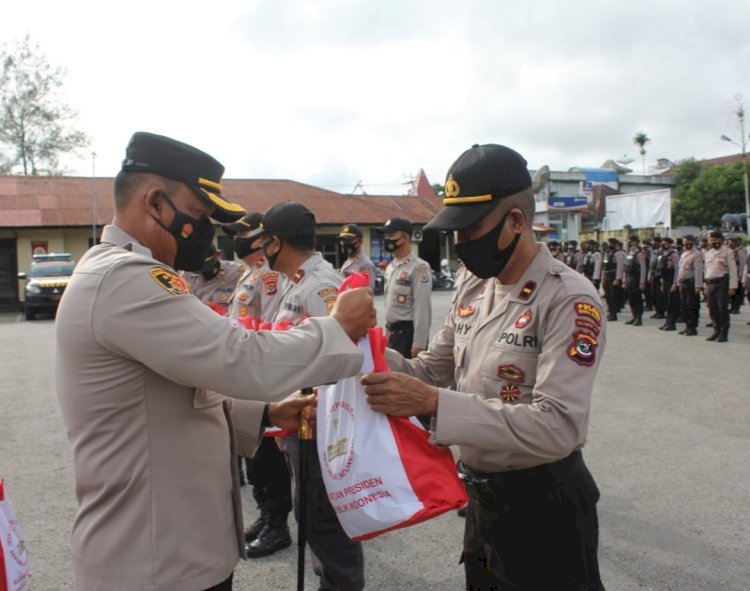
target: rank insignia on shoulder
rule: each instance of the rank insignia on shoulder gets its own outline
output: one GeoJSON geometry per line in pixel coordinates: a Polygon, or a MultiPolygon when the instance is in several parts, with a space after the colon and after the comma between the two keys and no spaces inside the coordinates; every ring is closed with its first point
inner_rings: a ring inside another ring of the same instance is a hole
{"type": "Polygon", "coordinates": [[[525,380],[525,373],[519,368],[514,365],[503,365],[498,367],[497,372],[498,379],[499,378],[510,382],[521,383],[525,380]]]}
{"type": "Polygon", "coordinates": [[[507,384],[502,387],[501,396],[504,401],[509,402],[515,401],[519,398],[520,394],[520,390],[516,385],[512,384],[507,384]]]}
{"type": "Polygon", "coordinates": [[[537,285],[535,281],[528,281],[522,288],[517,297],[521,300],[524,301],[528,300],[532,295],[536,289],[537,285]]]}
{"type": "Polygon", "coordinates": [[[190,294],[190,291],[187,285],[183,279],[177,275],[160,267],[153,267],[150,271],[152,278],[164,289],[173,295],[179,295],[190,294]]]}
{"type": "Polygon", "coordinates": [[[575,325],[580,328],[583,328],[590,331],[598,336],[600,331],[598,325],[594,322],[581,318],[575,318],[575,325]]]}
{"type": "Polygon", "coordinates": [[[587,302],[576,302],[574,305],[576,315],[590,318],[592,320],[599,326],[601,325],[601,313],[598,308],[594,304],[587,302]]]}
{"type": "Polygon", "coordinates": [[[529,324],[532,318],[532,314],[531,309],[527,309],[515,322],[515,327],[520,329],[523,328],[529,324]]]}
{"type": "Polygon", "coordinates": [[[473,306],[469,305],[466,306],[460,305],[457,309],[457,313],[458,317],[463,318],[470,316],[474,314],[476,310],[473,306]]]}
{"type": "Polygon", "coordinates": [[[304,277],[305,273],[305,271],[299,268],[291,278],[294,283],[299,283],[300,280],[304,277]]]}
{"type": "Polygon", "coordinates": [[[573,339],[567,350],[568,357],[579,365],[592,366],[595,362],[596,357],[595,353],[598,346],[598,339],[592,335],[585,332],[577,332],[573,335],[573,339]]]}

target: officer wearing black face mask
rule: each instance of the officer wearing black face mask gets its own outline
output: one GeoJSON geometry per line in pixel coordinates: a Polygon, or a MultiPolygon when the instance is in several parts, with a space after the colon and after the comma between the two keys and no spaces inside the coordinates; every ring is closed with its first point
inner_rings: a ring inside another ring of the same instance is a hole
{"type": "Polygon", "coordinates": [[[360,227],[352,222],[343,226],[337,238],[340,252],[345,258],[340,270],[343,277],[347,277],[353,273],[363,273],[369,276],[369,286],[374,292],[375,286],[376,270],[374,265],[370,259],[362,252],[363,233],[360,227]]]}
{"type": "Polygon", "coordinates": [[[605,344],[606,326],[599,295],[587,279],[553,257],[545,245],[535,242],[532,228],[535,202],[525,160],[516,152],[502,145],[475,146],[460,156],[447,173],[444,207],[425,228],[456,232],[456,252],[473,277],[466,277],[458,287],[451,312],[426,351],[409,361],[388,348],[386,355],[391,372],[365,375],[362,380],[371,406],[376,411],[403,416],[430,414],[433,441],[440,445],[460,445],[459,467],[469,498],[463,551],[467,589],[574,589],[603,590],[597,559],[598,526],[596,508],[599,493],[580,452],[585,442],[593,384],[605,344]]]}
{"type": "Polygon", "coordinates": [[[215,246],[211,244],[200,273],[184,272],[183,276],[190,291],[204,303],[222,315],[227,315],[229,301],[235,290],[243,270],[243,266],[233,261],[222,260],[215,246]]]}

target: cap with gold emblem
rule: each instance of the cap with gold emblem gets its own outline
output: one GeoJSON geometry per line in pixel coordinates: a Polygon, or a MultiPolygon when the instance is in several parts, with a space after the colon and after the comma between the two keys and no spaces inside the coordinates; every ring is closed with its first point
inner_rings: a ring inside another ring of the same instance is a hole
{"type": "Polygon", "coordinates": [[[475,145],[458,158],[450,168],[446,177],[443,203],[445,207],[423,228],[427,230],[438,230],[451,231],[464,229],[476,223],[494,208],[501,199],[531,187],[531,178],[527,169],[527,162],[519,153],[505,146],[495,144],[475,145]]]}
{"type": "Polygon", "coordinates": [[[221,179],[225,167],[210,155],[187,144],[164,136],[146,132],[136,132],[132,137],[126,149],[126,157],[122,164],[122,171],[151,173],[185,183],[196,193],[201,200],[214,208],[210,216],[220,222],[232,222],[240,218],[246,213],[243,207],[226,199],[222,194],[221,179]]]}
{"type": "Polygon", "coordinates": [[[343,226],[337,238],[341,240],[349,240],[363,237],[363,233],[360,227],[355,224],[351,223],[343,226]]]}
{"type": "Polygon", "coordinates": [[[263,221],[263,214],[259,212],[255,212],[247,214],[238,221],[228,224],[222,224],[222,228],[226,234],[231,236],[255,230],[261,226],[263,221]]]}

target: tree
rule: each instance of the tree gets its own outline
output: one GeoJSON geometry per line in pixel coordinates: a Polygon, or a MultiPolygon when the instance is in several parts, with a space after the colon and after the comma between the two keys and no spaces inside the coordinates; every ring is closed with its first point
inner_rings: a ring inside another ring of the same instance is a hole
{"type": "Polygon", "coordinates": [[[637,132],[633,139],[634,144],[638,145],[639,149],[642,159],[642,167],[644,176],[646,171],[645,164],[645,156],[646,152],[645,148],[645,144],[649,142],[650,140],[645,132],[637,132]]]}
{"type": "Polygon", "coordinates": [[[725,213],[744,212],[744,184],[742,162],[738,162],[728,165],[705,166],[691,158],[677,165],[674,175],[675,187],[673,205],[673,223],[677,226],[686,225],[699,226],[711,224],[717,226],[721,226],[721,216],[725,213]]]}
{"type": "Polygon", "coordinates": [[[36,44],[32,44],[28,35],[11,49],[4,45],[0,51],[0,171],[3,175],[15,173],[25,175],[62,174],[66,171],[60,168],[60,158],[87,146],[91,142],[85,134],[70,127],[77,115],[64,101],[59,90],[62,86],[65,73],[64,68],[51,66],[36,44]]]}

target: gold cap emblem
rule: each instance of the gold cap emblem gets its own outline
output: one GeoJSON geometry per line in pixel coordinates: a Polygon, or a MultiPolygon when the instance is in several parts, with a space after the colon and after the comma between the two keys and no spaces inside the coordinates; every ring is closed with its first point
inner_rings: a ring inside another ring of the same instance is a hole
{"type": "Polygon", "coordinates": [[[453,198],[458,196],[460,192],[460,188],[458,184],[455,180],[451,174],[447,180],[444,188],[446,197],[453,198]]]}

